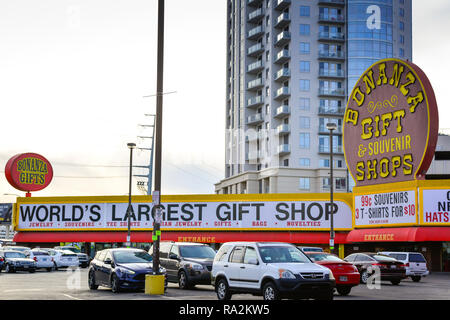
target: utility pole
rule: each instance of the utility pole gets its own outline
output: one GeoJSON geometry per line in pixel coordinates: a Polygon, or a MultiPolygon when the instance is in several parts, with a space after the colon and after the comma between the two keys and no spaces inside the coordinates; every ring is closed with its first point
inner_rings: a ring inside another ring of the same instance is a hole
{"type": "Polygon", "coordinates": [[[161,210],[160,202],[161,186],[161,171],[162,149],[162,116],[163,94],[163,80],[164,46],[164,0],[158,0],[158,29],[157,52],[157,78],[156,121],[155,160],[155,183],[153,195],[154,216],[153,237],[153,274],[159,274],[160,259],[159,255],[160,241],[161,210]]]}
{"type": "MultiPolygon", "coordinates": [[[[152,184],[153,180],[153,165],[155,137],[155,122],[156,114],[146,114],[144,115],[153,118],[153,124],[143,124],[138,126],[145,128],[152,128],[152,136],[137,136],[138,139],[151,139],[151,148],[145,147],[137,147],[138,150],[145,151],[150,151],[150,157],[148,166],[138,165],[134,166],[135,168],[148,169],[148,175],[141,174],[143,175],[136,174],[135,177],[146,178],[147,180],[147,187],[145,191],[147,195],[151,195],[151,191],[153,186],[152,184]]],[[[138,187],[143,187],[143,183],[141,186],[138,181],[138,187]]]]}

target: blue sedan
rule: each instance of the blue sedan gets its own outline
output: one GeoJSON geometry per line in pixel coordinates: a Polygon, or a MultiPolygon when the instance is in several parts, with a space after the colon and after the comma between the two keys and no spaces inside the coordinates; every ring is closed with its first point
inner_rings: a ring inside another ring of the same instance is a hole
{"type": "MultiPolygon", "coordinates": [[[[140,249],[126,248],[118,248],[114,249],[107,249],[97,252],[93,260],[91,261],[88,273],[88,282],[90,290],[95,290],[100,286],[110,287],[114,293],[120,292],[124,289],[140,290],[145,288],[145,274],[153,274],[152,256],[145,251],[140,249]]],[[[166,275],[166,269],[160,268],[159,273],[166,275]]],[[[167,277],[165,277],[165,287],[167,287],[167,277]]]]}

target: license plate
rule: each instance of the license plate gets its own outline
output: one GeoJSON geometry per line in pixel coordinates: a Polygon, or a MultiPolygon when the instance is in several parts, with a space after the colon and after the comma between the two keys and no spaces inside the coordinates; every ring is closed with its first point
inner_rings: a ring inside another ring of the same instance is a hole
{"type": "Polygon", "coordinates": [[[43,261],[47,261],[47,259],[45,258],[43,258],[43,261]]]}
{"type": "Polygon", "coordinates": [[[396,269],[396,265],[391,265],[391,269],[396,269]]]}
{"type": "Polygon", "coordinates": [[[25,270],[26,269],[30,267],[27,265],[24,266],[25,270]]]}
{"type": "Polygon", "coordinates": [[[73,259],[69,258],[68,257],[68,261],[71,261],[73,259]]]}
{"type": "Polygon", "coordinates": [[[348,278],[345,276],[341,276],[340,275],[339,280],[344,282],[348,281],[348,278]]]}

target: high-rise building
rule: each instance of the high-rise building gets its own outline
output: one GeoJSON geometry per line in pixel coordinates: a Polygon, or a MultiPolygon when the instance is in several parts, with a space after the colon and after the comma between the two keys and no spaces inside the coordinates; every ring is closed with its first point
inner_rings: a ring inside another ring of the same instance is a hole
{"type": "Polygon", "coordinates": [[[215,193],[273,193],[328,192],[330,187],[330,134],[325,124],[332,122],[338,126],[332,135],[333,149],[334,185],[336,192],[347,192],[351,184],[345,162],[342,145],[342,120],[349,92],[364,71],[377,60],[392,57],[412,60],[411,0],[227,0],[227,46],[225,179],[215,185],[215,193]]]}

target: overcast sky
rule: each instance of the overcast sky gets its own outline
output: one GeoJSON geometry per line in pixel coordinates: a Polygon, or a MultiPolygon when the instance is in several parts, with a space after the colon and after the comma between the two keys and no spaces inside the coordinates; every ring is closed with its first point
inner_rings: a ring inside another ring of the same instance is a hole
{"type": "MultiPolygon", "coordinates": [[[[35,152],[43,155],[53,164],[54,178],[48,189],[34,193],[33,196],[122,195],[128,194],[128,173],[129,153],[126,142],[135,142],[142,147],[149,147],[149,140],[136,138],[149,132],[138,125],[152,122],[145,114],[155,112],[156,98],[143,98],[156,92],[157,0],[0,0],[0,106],[1,110],[0,141],[0,202],[14,201],[14,196],[4,196],[5,193],[24,195],[7,184],[3,170],[8,159],[18,153],[35,152]]],[[[193,194],[214,192],[214,183],[224,178],[224,136],[226,49],[226,0],[166,0],[164,91],[170,94],[164,95],[163,153],[162,194],[193,194]]],[[[440,128],[450,128],[450,111],[446,104],[450,100],[448,55],[450,51],[450,0],[413,0],[413,61],[426,72],[435,90],[440,114],[440,128]]],[[[136,150],[134,163],[142,166],[148,164],[149,152],[136,150]]],[[[133,179],[133,194],[142,194],[133,179]]],[[[144,174],[144,170],[135,170],[136,174],[144,174]]]]}

